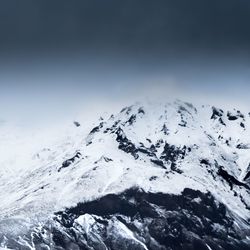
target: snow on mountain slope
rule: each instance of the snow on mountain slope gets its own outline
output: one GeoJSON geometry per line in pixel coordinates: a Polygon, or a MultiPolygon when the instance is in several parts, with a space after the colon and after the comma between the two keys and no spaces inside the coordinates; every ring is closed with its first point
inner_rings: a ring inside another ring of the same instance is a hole
{"type": "MultiPolygon", "coordinates": [[[[127,227],[125,223],[113,218],[105,222],[104,213],[92,211],[84,207],[84,214],[74,213],[74,221],[70,216],[71,227],[85,234],[92,230],[92,236],[96,238],[82,244],[90,248],[82,248],[73,243],[59,247],[55,240],[52,246],[46,243],[44,236],[39,237],[43,239],[43,245],[47,244],[47,248],[38,247],[31,238],[25,239],[32,229],[40,225],[40,229],[50,221],[54,221],[55,213],[83,204],[106,197],[110,194],[120,194],[128,199],[127,191],[136,188],[144,191],[133,191],[135,204],[139,204],[141,200],[136,201],[138,196],[162,194],[164,199],[169,199],[169,194],[176,203],[176,209],[181,207],[180,213],[189,207],[189,201],[184,197],[181,203],[178,197],[182,197],[185,192],[192,196],[194,200],[201,201],[210,206],[225,206],[227,213],[221,213],[221,221],[227,221],[230,216],[234,224],[226,225],[232,231],[238,226],[239,235],[235,233],[244,246],[250,246],[250,166],[250,116],[235,110],[225,111],[208,105],[195,107],[191,104],[178,101],[172,103],[138,103],[130,107],[126,107],[118,114],[102,121],[85,136],[85,132],[80,130],[69,138],[62,136],[63,139],[53,146],[37,152],[25,168],[15,169],[11,172],[5,171],[6,163],[1,163],[0,201],[0,239],[2,239],[2,247],[9,246],[18,249],[26,244],[26,249],[103,249],[126,238],[133,242],[132,249],[165,249],[166,242],[149,234],[157,243],[147,243],[146,236],[140,236],[127,227]],[[97,241],[97,231],[103,229],[102,223],[108,223],[110,234],[114,236],[108,243],[103,243],[101,233],[97,241]],[[23,242],[14,244],[11,240],[22,235],[23,242]],[[99,227],[93,230],[93,223],[99,227]],[[200,193],[195,193],[197,189],[200,193]]],[[[157,211],[164,209],[170,209],[168,203],[160,205],[156,198],[148,200],[157,211]]],[[[110,249],[127,249],[129,243],[123,244],[110,249]]],[[[210,246],[215,242],[207,242],[203,247],[209,249],[217,249],[210,246]]],[[[148,229],[148,224],[137,221],[134,227],[140,223],[148,229]]],[[[67,238],[71,234],[65,229],[63,235],[67,238]]],[[[60,228],[66,225],[60,216],[60,228]]],[[[124,220],[131,220],[125,212],[124,220]]],[[[122,210],[118,209],[119,213],[123,214],[122,210]]],[[[232,244],[238,244],[235,239],[232,244]]]]}

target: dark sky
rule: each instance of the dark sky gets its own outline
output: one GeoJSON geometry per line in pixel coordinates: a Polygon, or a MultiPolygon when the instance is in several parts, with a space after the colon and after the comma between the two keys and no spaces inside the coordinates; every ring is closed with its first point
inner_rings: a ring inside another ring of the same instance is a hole
{"type": "Polygon", "coordinates": [[[207,103],[250,105],[248,93],[250,92],[250,0],[245,0],[0,0],[0,119],[8,119],[19,118],[27,121],[31,119],[46,120],[57,119],[58,115],[68,117],[77,110],[94,110],[85,107],[95,106],[97,109],[108,106],[112,109],[125,103],[130,104],[144,96],[178,97],[193,101],[201,100],[207,103]]]}
{"type": "Polygon", "coordinates": [[[249,29],[250,19],[250,2],[246,0],[123,0],[24,0],[2,0],[0,4],[0,40],[2,49],[52,49],[59,48],[63,50],[82,49],[88,48],[120,51],[124,52],[138,50],[156,53],[172,50],[218,50],[222,52],[232,50],[250,50],[250,33],[249,29]]]}

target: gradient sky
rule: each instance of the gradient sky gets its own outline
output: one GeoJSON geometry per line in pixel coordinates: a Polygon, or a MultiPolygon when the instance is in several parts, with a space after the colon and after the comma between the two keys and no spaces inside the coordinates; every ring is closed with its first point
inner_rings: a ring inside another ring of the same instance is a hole
{"type": "Polygon", "coordinates": [[[37,122],[52,122],[56,120],[71,119],[79,113],[84,112],[89,115],[106,109],[115,111],[124,105],[145,97],[164,98],[180,98],[186,100],[229,106],[248,107],[249,102],[250,56],[250,2],[246,0],[124,0],[74,0],[70,1],[60,0],[1,0],[0,8],[0,119],[37,122]]]}

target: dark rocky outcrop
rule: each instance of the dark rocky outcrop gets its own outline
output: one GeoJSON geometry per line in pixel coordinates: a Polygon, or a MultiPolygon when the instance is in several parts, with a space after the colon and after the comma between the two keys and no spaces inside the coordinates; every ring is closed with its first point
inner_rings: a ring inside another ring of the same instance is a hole
{"type": "Polygon", "coordinates": [[[100,124],[92,129],[89,134],[93,134],[100,131],[101,127],[102,129],[104,124],[102,121],[100,124]]]}
{"type": "Polygon", "coordinates": [[[185,146],[182,148],[177,147],[173,145],[171,145],[167,143],[165,143],[164,149],[162,153],[160,158],[168,162],[172,162],[172,163],[176,162],[179,158],[182,159],[185,157],[186,151],[186,146],[185,146]]]}
{"type": "Polygon", "coordinates": [[[247,181],[250,177],[250,171],[249,171],[244,178],[244,181],[247,181]]]}
{"type": "MultiPolygon", "coordinates": [[[[225,206],[217,201],[210,193],[204,193],[186,188],[180,195],[176,195],[159,193],[147,193],[141,189],[133,188],[119,194],[109,194],[99,199],[85,203],[80,203],[76,206],[56,213],[54,219],[42,227],[31,232],[32,237],[28,236],[25,239],[36,247],[36,249],[53,249],[57,250],[66,249],[72,250],[77,249],[101,249],[124,250],[130,249],[137,250],[147,249],[152,250],[206,250],[210,249],[217,250],[245,250],[249,249],[249,241],[245,240],[244,229],[235,228],[233,220],[229,215],[225,206]],[[84,224],[79,223],[77,219],[84,215],[91,219],[85,220],[84,224]]],[[[7,247],[17,249],[27,249],[21,247],[17,240],[7,240],[7,247]],[[14,248],[19,244],[18,248],[14,248]]]]}
{"type": "Polygon", "coordinates": [[[119,143],[118,148],[122,150],[127,153],[130,153],[136,160],[139,156],[138,155],[138,150],[134,144],[127,138],[123,130],[119,127],[116,131],[116,141],[119,143]]]}
{"type": "Polygon", "coordinates": [[[212,114],[211,119],[214,119],[219,118],[223,116],[224,112],[222,109],[219,109],[215,107],[212,107],[212,114]]]}
{"type": "Polygon", "coordinates": [[[237,145],[236,148],[239,149],[250,149],[250,144],[249,143],[245,144],[246,143],[241,143],[237,145]]]}
{"type": "Polygon", "coordinates": [[[58,170],[59,173],[63,168],[67,168],[68,167],[78,159],[80,159],[82,155],[80,154],[82,153],[78,152],[71,158],[66,160],[62,163],[62,165],[58,170]]]}
{"type": "Polygon", "coordinates": [[[222,118],[224,113],[225,112],[221,109],[217,109],[219,108],[212,107],[212,114],[211,119],[216,120],[217,118],[219,122],[224,126],[226,126],[226,125],[222,118]]]}
{"type": "Polygon", "coordinates": [[[76,127],[80,127],[81,125],[79,122],[75,121],[73,123],[76,127]]]}
{"type": "Polygon", "coordinates": [[[227,181],[230,186],[231,189],[233,189],[233,185],[235,185],[245,187],[245,188],[250,190],[250,187],[246,184],[242,182],[241,182],[234,177],[235,176],[230,175],[227,171],[222,168],[224,167],[219,167],[218,173],[217,174],[223,178],[223,179],[227,181]]]}

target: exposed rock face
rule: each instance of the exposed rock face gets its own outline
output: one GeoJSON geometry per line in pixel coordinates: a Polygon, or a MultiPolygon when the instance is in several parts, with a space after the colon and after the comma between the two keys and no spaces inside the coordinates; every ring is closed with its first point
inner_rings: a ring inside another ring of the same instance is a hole
{"type": "MultiPolygon", "coordinates": [[[[149,193],[139,189],[130,189],[120,194],[109,194],[97,200],[85,203],[80,203],[76,206],[56,213],[53,221],[41,228],[37,228],[31,233],[30,244],[37,249],[116,249],[124,250],[129,249],[177,249],[190,250],[195,249],[203,250],[211,249],[244,249],[249,249],[249,242],[243,239],[248,232],[238,228],[228,213],[226,207],[222,203],[218,203],[210,193],[204,193],[190,189],[184,189],[180,195],[175,195],[159,193],[149,193]]],[[[16,240],[12,240],[7,242],[7,247],[17,249],[24,247],[16,240]]]]}
{"type": "Polygon", "coordinates": [[[74,156],[68,159],[63,162],[61,167],[58,169],[58,173],[59,172],[64,168],[67,168],[68,167],[79,159],[80,159],[81,155],[80,151],[79,153],[78,151],[74,156]]]}
{"type": "Polygon", "coordinates": [[[81,142],[78,147],[71,151],[65,149],[66,142],[58,152],[52,149],[46,153],[47,159],[39,158],[37,167],[23,171],[21,176],[8,180],[8,176],[1,176],[0,191],[1,207],[0,218],[0,246],[12,249],[51,249],[60,250],[64,249],[119,250],[133,249],[168,250],[239,250],[250,249],[250,146],[250,117],[236,110],[228,111],[209,106],[195,107],[191,104],[178,101],[170,104],[156,104],[136,105],[125,108],[117,115],[113,115],[92,129],[81,142]]]}

